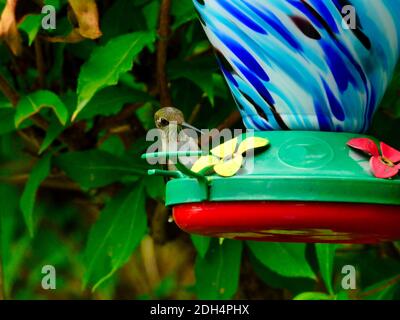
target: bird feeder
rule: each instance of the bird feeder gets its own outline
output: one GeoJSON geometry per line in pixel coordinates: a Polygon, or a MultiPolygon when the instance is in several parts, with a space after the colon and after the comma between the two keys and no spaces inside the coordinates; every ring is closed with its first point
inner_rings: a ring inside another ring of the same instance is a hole
{"type": "Polygon", "coordinates": [[[393,73],[400,51],[400,2],[396,0],[378,1],[260,0],[194,0],[195,7],[207,35],[215,50],[221,70],[225,77],[247,128],[256,130],[251,135],[246,133],[226,143],[232,148],[231,158],[218,157],[218,150],[212,150],[190,168],[180,165],[167,185],[166,204],[172,208],[174,219],[178,226],[187,232],[207,236],[260,241],[357,243],[371,243],[400,239],[400,152],[365,134],[393,73]],[[261,146],[260,151],[246,158],[249,140],[254,148],[261,146]]]}

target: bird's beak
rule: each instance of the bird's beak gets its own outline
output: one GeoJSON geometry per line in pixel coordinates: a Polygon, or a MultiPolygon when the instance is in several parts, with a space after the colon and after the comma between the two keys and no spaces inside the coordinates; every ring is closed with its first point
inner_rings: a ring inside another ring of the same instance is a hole
{"type": "Polygon", "coordinates": [[[204,133],[199,129],[185,122],[183,122],[182,125],[182,127],[184,127],[195,130],[196,131],[203,135],[204,133]]]}

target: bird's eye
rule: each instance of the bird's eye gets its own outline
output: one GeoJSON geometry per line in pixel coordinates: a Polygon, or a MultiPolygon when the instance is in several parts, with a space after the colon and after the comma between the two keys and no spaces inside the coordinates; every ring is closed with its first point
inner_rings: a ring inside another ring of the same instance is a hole
{"type": "Polygon", "coordinates": [[[161,118],[160,121],[161,126],[164,127],[168,126],[169,125],[169,121],[166,119],[165,118],[161,118]]]}

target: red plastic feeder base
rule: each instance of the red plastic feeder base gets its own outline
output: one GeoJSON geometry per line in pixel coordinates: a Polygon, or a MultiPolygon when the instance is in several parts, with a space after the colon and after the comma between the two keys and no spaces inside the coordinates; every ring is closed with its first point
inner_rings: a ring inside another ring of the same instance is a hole
{"type": "Polygon", "coordinates": [[[324,243],[375,243],[385,241],[400,240],[400,206],[348,203],[302,202],[253,201],[251,202],[208,202],[176,205],[173,209],[174,220],[180,228],[187,232],[208,236],[247,240],[251,240],[275,242],[301,242],[324,243]]]}

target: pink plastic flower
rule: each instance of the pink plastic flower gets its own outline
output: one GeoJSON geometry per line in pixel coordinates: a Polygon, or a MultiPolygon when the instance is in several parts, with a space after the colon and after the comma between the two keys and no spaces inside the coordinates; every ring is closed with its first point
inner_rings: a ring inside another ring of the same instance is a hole
{"type": "Polygon", "coordinates": [[[380,144],[381,154],[376,143],[372,140],[368,138],[356,138],[351,140],[346,144],[353,148],[359,150],[370,156],[370,163],[371,169],[374,175],[378,178],[387,179],[392,178],[399,174],[400,170],[400,151],[397,150],[382,142],[380,144]]]}

